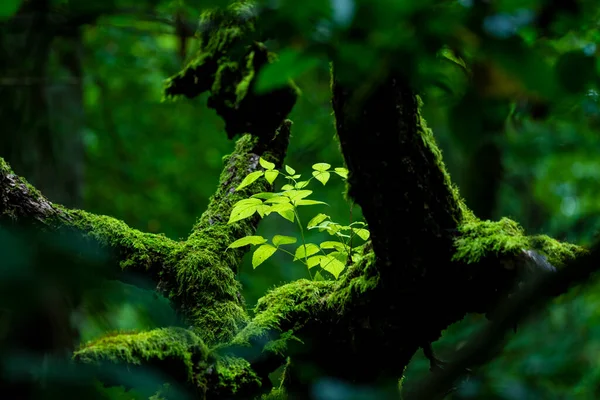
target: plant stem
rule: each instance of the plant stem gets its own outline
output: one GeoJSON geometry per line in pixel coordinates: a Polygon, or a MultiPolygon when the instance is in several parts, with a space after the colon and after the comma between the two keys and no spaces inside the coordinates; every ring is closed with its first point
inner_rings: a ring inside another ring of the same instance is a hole
{"type": "Polygon", "coordinates": [[[305,260],[309,276],[312,281],[313,277],[309,268],[308,267],[308,258],[306,254],[306,249],[307,251],[303,227],[300,220],[297,210],[297,208],[294,204],[294,213],[296,217],[296,220],[300,229],[300,231],[303,247],[304,245],[305,259],[305,260]]]}

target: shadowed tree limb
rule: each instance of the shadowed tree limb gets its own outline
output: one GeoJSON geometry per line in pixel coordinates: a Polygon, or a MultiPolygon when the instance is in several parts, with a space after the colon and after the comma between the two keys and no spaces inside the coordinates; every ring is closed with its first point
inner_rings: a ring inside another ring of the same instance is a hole
{"type": "Polygon", "coordinates": [[[414,392],[404,394],[403,399],[408,400],[441,398],[464,373],[465,368],[483,365],[499,355],[505,342],[506,336],[515,326],[540,309],[547,305],[556,296],[566,293],[568,289],[576,285],[588,283],[594,273],[600,270],[600,247],[597,243],[588,254],[583,255],[572,261],[566,266],[553,274],[539,275],[498,308],[494,314],[493,319],[479,332],[475,334],[463,348],[457,352],[452,362],[443,370],[429,376],[416,384],[414,392]]]}

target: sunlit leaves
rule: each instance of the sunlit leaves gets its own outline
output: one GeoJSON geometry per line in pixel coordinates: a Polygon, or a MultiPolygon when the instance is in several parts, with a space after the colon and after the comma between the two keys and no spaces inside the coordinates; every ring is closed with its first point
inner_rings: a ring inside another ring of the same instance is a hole
{"type": "Polygon", "coordinates": [[[300,200],[312,194],[312,191],[308,190],[289,190],[284,193],[289,198],[292,203],[295,203],[300,200]]]}
{"type": "Polygon", "coordinates": [[[262,171],[256,171],[247,175],[242,181],[236,188],[236,191],[248,186],[254,182],[264,174],[264,172],[262,171]]]}
{"type": "Polygon", "coordinates": [[[316,246],[318,245],[312,243],[308,243],[297,248],[294,257],[294,261],[297,260],[306,258],[319,252],[320,250],[319,246],[316,246]]]}
{"type": "Polygon", "coordinates": [[[236,248],[241,247],[252,244],[253,245],[263,244],[263,243],[267,242],[267,239],[266,239],[261,236],[247,236],[242,238],[235,241],[228,246],[228,248],[236,248]]]}
{"type": "Polygon", "coordinates": [[[292,244],[297,242],[297,238],[289,236],[277,235],[275,235],[272,240],[273,244],[278,247],[278,246],[288,244],[292,244]]]}
{"type": "Polygon", "coordinates": [[[272,212],[274,212],[278,214],[291,222],[294,222],[295,210],[293,205],[289,203],[280,203],[272,206],[270,210],[272,212]]]}
{"type": "Polygon", "coordinates": [[[325,241],[321,243],[320,244],[321,249],[335,249],[339,251],[345,251],[345,247],[344,244],[338,241],[325,241]]]}
{"type": "Polygon", "coordinates": [[[318,163],[311,166],[314,170],[312,173],[313,176],[324,185],[326,184],[330,177],[330,172],[326,172],[331,168],[331,165],[326,163],[318,163]]]}
{"type": "Polygon", "coordinates": [[[316,179],[324,185],[327,183],[330,177],[330,173],[325,171],[313,171],[312,173],[315,178],[316,179]]]}
{"type": "Polygon", "coordinates": [[[320,213],[319,213],[308,222],[307,227],[309,229],[318,225],[322,222],[326,220],[331,218],[327,215],[320,213]]]}
{"type": "Polygon", "coordinates": [[[257,208],[263,204],[262,200],[255,198],[250,198],[239,201],[235,204],[230,215],[229,224],[249,217],[253,215],[257,210],[257,208]]]}
{"type": "Polygon", "coordinates": [[[358,229],[354,229],[354,233],[355,233],[362,239],[366,241],[370,237],[370,233],[367,229],[359,228],[358,229]]]}
{"type": "Polygon", "coordinates": [[[265,172],[265,178],[270,184],[274,184],[273,183],[279,174],[279,171],[275,170],[268,170],[266,171],[265,172]]]}
{"type": "Polygon", "coordinates": [[[327,163],[315,163],[317,164],[313,164],[312,168],[317,171],[326,171],[330,169],[331,167],[331,165],[327,163]]]}
{"type": "Polygon", "coordinates": [[[294,188],[299,189],[301,189],[305,187],[309,184],[309,181],[299,181],[301,182],[297,182],[294,186],[294,188]]]}
{"type": "Polygon", "coordinates": [[[274,195],[274,196],[266,200],[265,203],[279,204],[282,203],[290,203],[290,201],[291,201],[289,197],[278,195],[274,195]]]}
{"type": "MultiPolygon", "coordinates": [[[[290,182],[282,186],[281,191],[273,193],[265,192],[253,194],[250,198],[239,201],[233,207],[230,217],[230,223],[249,217],[257,213],[262,217],[275,213],[292,223],[298,218],[297,207],[313,205],[326,205],[325,202],[307,198],[314,194],[312,190],[302,189],[309,185],[313,178],[325,185],[329,181],[331,165],[327,163],[317,163],[312,165],[312,173],[313,177],[305,181],[295,181],[301,177],[292,167],[286,165],[282,171],[276,170],[274,164],[260,158],[259,163],[266,170],[250,173],[239,186],[246,187],[263,176],[267,182],[272,184],[280,173],[290,182]]],[[[293,254],[284,249],[281,250],[294,256],[294,261],[298,261],[306,265],[309,270],[316,267],[320,267],[312,279],[325,279],[320,272],[327,271],[326,276],[332,276],[337,279],[345,268],[346,262],[350,259],[356,259],[359,255],[352,247],[353,236],[365,240],[369,239],[369,232],[364,223],[357,221],[346,226],[333,221],[328,215],[319,213],[308,222],[307,229],[317,229],[321,232],[326,231],[337,240],[322,241],[319,245],[312,243],[304,243],[304,235],[302,234],[302,243],[293,254]]],[[[298,238],[278,234],[273,237],[272,244],[266,244],[267,239],[260,236],[248,236],[231,243],[230,248],[242,247],[248,245],[259,245],[252,257],[252,263],[255,268],[273,255],[280,246],[297,243],[298,238]]],[[[349,176],[346,168],[335,168],[332,172],[345,179],[349,176]]],[[[302,224],[298,221],[302,233],[302,224]]]]}
{"type": "Polygon", "coordinates": [[[272,170],[275,168],[275,164],[268,161],[267,161],[261,157],[260,156],[259,161],[260,165],[267,170],[272,170]]]}
{"type": "Polygon", "coordinates": [[[315,255],[307,258],[307,266],[309,269],[320,265],[322,259],[326,257],[322,255],[315,255]]]}
{"type": "Polygon", "coordinates": [[[326,271],[330,273],[337,279],[341,273],[345,268],[346,255],[341,252],[332,252],[327,255],[320,260],[320,266],[326,271]]]}
{"type": "Polygon", "coordinates": [[[349,178],[348,177],[348,171],[346,168],[338,167],[334,169],[334,172],[340,176],[341,177],[345,179],[349,178]]]}
{"type": "Polygon", "coordinates": [[[320,201],[314,200],[310,200],[303,199],[295,201],[295,205],[299,206],[302,205],[318,205],[322,204],[327,205],[327,203],[320,201]]]}
{"type": "Polygon", "coordinates": [[[252,258],[252,265],[254,269],[274,254],[277,250],[277,248],[271,245],[267,244],[263,244],[254,251],[252,258]]]}

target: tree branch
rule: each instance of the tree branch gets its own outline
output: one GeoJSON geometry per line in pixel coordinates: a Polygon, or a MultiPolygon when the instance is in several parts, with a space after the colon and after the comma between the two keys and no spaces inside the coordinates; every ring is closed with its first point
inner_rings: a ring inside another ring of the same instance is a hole
{"type": "Polygon", "coordinates": [[[566,293],[568,289],[578,284],[590,282],[591,275],[600,269],[600,245],[596,244],[588,254],[582,255],[554,274],[547,274],[539,275],[521,290],[499,307],[498,311],[494,313],[493,319],[479,332],[472,337],[469,341],[454,357],[454,361],[443,370],[429,376],[416,385],[416,390],[403,396],[404,400],[421,399],[432,399],[441,398],[443,394],[450,390],[455,381],[464,373],[466,368],[478,366],[485,364],[500,354],[505,340],[505,335],[526,318],[545,306],[556,296],[566,293]]]}

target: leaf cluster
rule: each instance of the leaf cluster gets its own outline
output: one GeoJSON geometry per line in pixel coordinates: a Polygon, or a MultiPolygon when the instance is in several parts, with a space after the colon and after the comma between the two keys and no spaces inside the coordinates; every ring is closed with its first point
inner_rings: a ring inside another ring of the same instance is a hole
{"type": "Polygon", "coordinates": [[[239,190],[262,178],[272,185],[281,174],[287,181],[278,192],[261,192],[238,202],[233,206],[228,223],[233,223],[251,217],[257,212],[261,218],[275,213],[292,223],[296,222],[299,228],[302,243],[292,252],[281,246],[298,243],[297,237],[275,234],[269,243],[268,239],[258,235],[246,236],[231,243],[228,248],[237,248],[249,245],[258,246],[252,256],[252,266],[256,268],[279,250],[291,255],[294,261],[302,262],[311,273],[312,268],[319,267],[312,279],[318,280],[325,279],[323,272],[327,273],[337,280],[348,264],[353,262],[357,255],[356,248],[352,248],[352,239],[356,236],[363,240],[368,240],[370,234],[364,222],[357,221],[344,225],[334,222],[329,215],[320,212],[306,224],[306,230],[316,229],[320,232],[326,232],[335,239],[317,243],[307,243],[304,237],[304,227],[297,212],[298,206],[321,205],[328,205],[324,202],[307,198],[314,192],[305,188],[315,179],[325,186],[333,173],[346,180],[349,171],[341,166],[331,170],[331,165],[327,163],[318,163],[313,165],[312,177],[301,181],[302,175],[287,164],[282,172],[276,169],[274,164],[260,158],[259,163],[265,169],[253,172],[247,175],[235,190],[239,190]]]}

